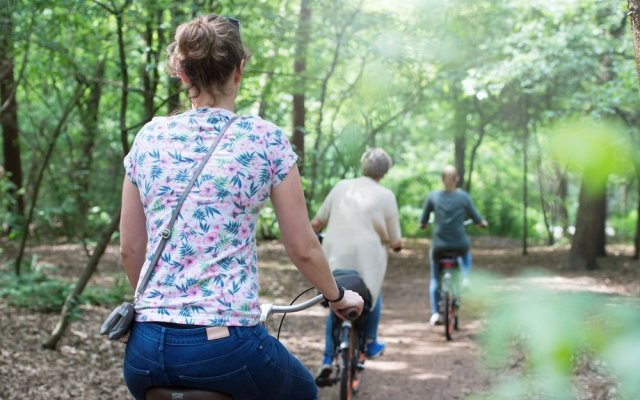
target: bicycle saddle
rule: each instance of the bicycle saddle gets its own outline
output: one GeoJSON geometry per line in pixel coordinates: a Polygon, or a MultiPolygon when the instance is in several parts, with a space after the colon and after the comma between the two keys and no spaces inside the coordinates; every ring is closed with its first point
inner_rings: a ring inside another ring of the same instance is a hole
{"type": "Polygon", "coordinates": [[[179,388],[153,388],[146,391],[146,400],[232,400],[231,396],[221,393],[193,389],[179,388]]]}

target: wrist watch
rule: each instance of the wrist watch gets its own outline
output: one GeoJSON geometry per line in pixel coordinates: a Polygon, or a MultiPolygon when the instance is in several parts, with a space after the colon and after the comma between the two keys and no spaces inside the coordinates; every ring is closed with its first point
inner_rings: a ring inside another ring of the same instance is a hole
{"type": "Polygon", "coordinates": [[[324,300],[328,302],[338,302],[342,300],[344,296],[345,292],[345,288],[342,286],[338,286],[339,292],[339,294],[337,298],[335,299],[329,299],[325,296],[323,295],[324,300]]]}

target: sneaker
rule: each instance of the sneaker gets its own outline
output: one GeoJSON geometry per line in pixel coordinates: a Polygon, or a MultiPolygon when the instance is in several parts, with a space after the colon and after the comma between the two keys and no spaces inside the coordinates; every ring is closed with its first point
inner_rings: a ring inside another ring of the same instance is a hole
{"type": "Polygon", "coordinates": [[[461,285],[463,289],[468,289],[470,286],[470,281],[468,277],[464,277],[462,280],[462,281],[461,285]]]}
{"type": "Polygon", "coordinates": [[[386,347],[384,343],[380,343],[376,341],[376,342],[367,343],[366,350],[366,356],[371,359],[377,358],[378,357],[382,355],[386,347]]]}
{"type": "Polygon", "coordinates": [[[437,312],[432,314],[429,321],[430,325],[432,325],[433,326],[442,324],[441,317],[439,313],[437,312]]]}
{"type": "Polygon", "coordinates": [[[332,385],[331,384],[330,378],[332,371],[332,366],[329,364],[323,364],[318,371],[317,376],[316,374],[315,382],[318,387],[323,387],[332,385]]]}

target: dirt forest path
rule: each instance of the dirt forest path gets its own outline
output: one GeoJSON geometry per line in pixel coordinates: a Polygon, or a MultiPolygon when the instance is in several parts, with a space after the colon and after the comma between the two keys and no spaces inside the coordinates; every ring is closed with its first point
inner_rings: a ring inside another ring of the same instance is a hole
{"type": "MultiPolygon", "coordinates": [[[[481,351],[478,341],[482,323],[478,316],[470,315],[463,302],[461,330],[451,343],[445,340],[442,327],[429,327],[428,322],[428,265],[426,259],[428,240],[408,241],[408,248],[398,255],[392,254],[383,289],[384,305],[379,335],[387,344],[386,353],[378,359],[367,361],[364,382],[358,399],[381,400],[397,399],[412,400],[454,400],[489,389],[492,377],[481,362],[481,351]]],[[[0,399],[130,399],[120,373],[124,347],[98,336],[97,329],[111,307],[83,306],[79,321],[74,322],[55,352],[40,349],[57,321],[57,315],[10,307],[4,299],[0,299],[0,399]]],[[[609,246],[610,257],[602,261],[602,269],[588,274],[563,271],[568,249],[532,248],[529,256],[521,257],[517,241],[486,237],[474,239],[474,270],[490,270],[511,279],[527,267],[539,267],[550,271],[552,276],[544,283],[558,289],[582,290],[638,296],[640,292],[640,267],[628,258],[629,247],[609,246]]],[[[279,242],[264,242],[259,245],[262,301],[287,302],[308,286],[286,256],[279,242]]],[[[314,374],[319,366],[323,349],[325,309],[317,307],[286,318],[280,339],[314,374]]],[[[67,245],[50,245],[29,249],[37,254],[45,272],[74,281],[80,273],[85,260],[82,247],[67,245]]],[[[109,249],[91,284],[106,287],[122,277],[116,247],[109,249]]],[[[321,400],[337,399],[336,386],[320,390],[321,400]]],[[[273,319],[270,328],[273,335],[278,319],[273,319]]]]}
{"type": "MultiPolygon", "coordinates": [[[[427,294],[429,272],[426,258],[426,248],[415,246],[403,254],[391,256],[383,291],[384,304],[379,336],[387,345],[384,355],[377,359],[367,360],[363,386],[357,398],[375,400],[402,399],[460,399],[469,394],[478,392],[488,388],[489,381],[480,361],[480,351],[475,341],[481,321],[462,318],[460,331],[450,343],[445,340],[443,326],[432,327],[427,323],[429,316],[427,294]]],[[[316,330],[324,321],[324,310],[314,310],[291,318],[301,322],[286,326],[287,334],[283,341],[315,373],[321,360],[324,336],[316,330]],[[304,332],[304,340],[291,338],[304,326],[315,327],[304,332]]],[[[338,385],[320,390],[320,400],[338,399],[338,385]]]]}

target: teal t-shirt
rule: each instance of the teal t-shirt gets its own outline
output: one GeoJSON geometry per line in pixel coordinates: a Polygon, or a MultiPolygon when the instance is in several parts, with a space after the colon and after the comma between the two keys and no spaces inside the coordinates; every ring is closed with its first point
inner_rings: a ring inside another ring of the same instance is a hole
{"type": "Polygon", "coordinates": [[[471,198],[464,190],[458,189],[456,191],[450,192],[443,190],[431,192],[424,203],[423,212],[421,219],[421,224],[425,224],[429,222],[430,215],[434,212],[434,226],[432,238],[432,250],[435,252],[445,250],[450,250],[467,251],[470,247],[470,242],[464,227],[464,221],[469,215],[477,225],[482,219],[472,202],[471,198]]]}

